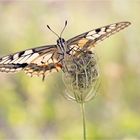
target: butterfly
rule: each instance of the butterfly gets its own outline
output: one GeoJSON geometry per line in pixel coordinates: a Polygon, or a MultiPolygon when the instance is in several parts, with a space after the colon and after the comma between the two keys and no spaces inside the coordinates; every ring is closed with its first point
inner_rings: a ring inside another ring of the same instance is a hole
{"type": "Polygon", "coordinates": [[[56,72],[60,71],[63,67],[64,66],[65,56],[70,56],[76,55],[80,52],[88,51],[92,49],[97,44],[103,40],[107,38],[113,34],[125,28],[131,24],[130,22],[120,22],[97,28],[84,33],[76,36],[66,41],[61,36],[67,24],[67,20],[63,29],[60,35],[60,36],[53,31],[47,24],[47,26],[58,38],[57,43],[54,45],[47,45],[33,48],[22,51],[5,56],[0,58],[0,72],[13,72],[24,71],[27,75],[32,76],[43,76],[43,81],[45,77],[45,76],[51,73],[52,72],[56,72]]]}

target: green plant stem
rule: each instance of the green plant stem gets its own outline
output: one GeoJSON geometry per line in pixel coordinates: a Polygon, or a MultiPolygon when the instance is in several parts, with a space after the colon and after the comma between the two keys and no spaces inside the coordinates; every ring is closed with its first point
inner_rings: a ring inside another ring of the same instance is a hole
{"type": "Polygon", "coordinates": [[[85,111],[84,103],[81,103],[82,116],[83,126],[83,140],[86,140],[86,124],[85,111]]]}

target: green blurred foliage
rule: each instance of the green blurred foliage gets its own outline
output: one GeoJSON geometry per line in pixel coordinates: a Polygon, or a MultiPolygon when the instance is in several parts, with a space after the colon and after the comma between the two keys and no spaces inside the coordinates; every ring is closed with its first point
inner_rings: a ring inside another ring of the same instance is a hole
{"type": "MultiPolygon", "coordinates": [[[[46,44],[55,44],[57,37],[46,28],[47,23],[59,34],[64,25],[64,21],[68,19],[68,24],[67,28],[63,34],[63,37],[67,39],[94,28],[121,21],[130,21],[132,25],[101,43],[96,48],[99,60],[101,81],[101,85],[96,98],[92,101],[86,104],[87,131],[89,140],[107,139],[116,140],[140,140],[140,55],[140,41],[139,37],[140,33],[140,20],[139,16],[140,2],[139,0],[109,0],[75,1],[35,0],[25,1],[23,0],[0,0],[0,56],[12,53],[18,51],[46,44]]],[[[16,74],[10,74],[0,73],[1,80],[0,81],[0,139],[5,140],[9,139],[18,140],[82,140],[82,119],[79,104],[65,100],[61,95],[64,90],[64,85],[62,81],[61,72],[52,74],[46,78],[45,82],[42,82],[41,78],[30,78],[21,72],[16,74]]]]}

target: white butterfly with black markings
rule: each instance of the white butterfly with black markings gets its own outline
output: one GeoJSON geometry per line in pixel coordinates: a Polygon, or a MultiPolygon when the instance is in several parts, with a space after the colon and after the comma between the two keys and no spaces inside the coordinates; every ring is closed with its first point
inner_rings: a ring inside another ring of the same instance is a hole
{"type": "Polygon", "coordinates": [[[58,71],[64,66],[65,56],[69,55],[70,56],[76,55],[80,52],[89,51],[98,43],[103,40],[115,33],[125,28],[131,24],[130,22],[120,22],[101,27],[84,33],[74,37],[66,41],[61,37],[62,34],[67,24],[67,20],[63,29],[59,37],[47,24],[47,27],[58,37],[57,44],[55,45],[47,45],[30,49],[8,55],[0,58],[0,71],[3,72],[15,72],[23,70],[27,74],[31,76],[43,76],[43,80],[44,79],[46,75],[53,71],[59,72],[58,71]]]}

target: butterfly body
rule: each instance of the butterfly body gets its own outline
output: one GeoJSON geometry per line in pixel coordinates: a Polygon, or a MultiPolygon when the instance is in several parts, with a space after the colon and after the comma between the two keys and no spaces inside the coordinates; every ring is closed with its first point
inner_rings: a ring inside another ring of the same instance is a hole
{"type": "Polygon", "coordinates": [[[65,39],[58,36],[57,44],[55,45],[47,45],[30,49],[12,54],[5,56],[0,58],[0,71],[3,72],[15,72],[23,70],[27,74],[31,76],[43,76],[43,78],[51,72],[54,71],[58,71],[62,68],[66,66],[65,61],[66,58],[78,56],[80,52],[90,51],[96,44],[112,35],[113,34],[125,28],[131,24],[130,22],[120,22],[112,24],[95,29],[94,29],[74,37],[66,41],[65,40],[65,39]]]}

